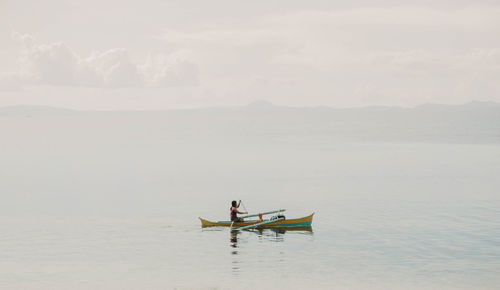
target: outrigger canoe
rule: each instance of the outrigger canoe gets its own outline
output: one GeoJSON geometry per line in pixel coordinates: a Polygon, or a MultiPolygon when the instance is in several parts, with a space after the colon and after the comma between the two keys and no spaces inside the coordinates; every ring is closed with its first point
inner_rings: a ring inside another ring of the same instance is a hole
{"type": "MultiPolygon", "coordinates": [[[[313,217],[314,213],[310,215],[305,217],[294,219],[275,218],[267,219],[262,220],[264,221],[254,220],[245,220],[242,222],[222,221],[213,222],[204,219],[200,217],[202,227],[208,227],[221,226],[245,229],[254,228],[304,228],[311,227],[313,217]]],[[[285,211],[283,210],[274,211],[266,213],[262,213],[263,215],[271,213],[280,212],[285,211]]],[[[242,218],[257,216],[258,214],[253,215],[243,216],[242,218]]]]}

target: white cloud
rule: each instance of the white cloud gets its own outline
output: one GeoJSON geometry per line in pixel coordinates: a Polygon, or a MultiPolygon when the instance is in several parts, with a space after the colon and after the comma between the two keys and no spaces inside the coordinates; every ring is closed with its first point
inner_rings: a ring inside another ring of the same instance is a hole
{"type": "Polygon", "coordinates": [[[236,27],[217,25],[205,30],[182,31],[178,30],[167,30],[160,39],[184,49],[189,49],[210,80],[204,83],[216,92],[226,91],[227,98],[242,95],[241,99],[262,98],[289,104],[341,104],[347,106],[361,104],[386,104],[409,105],[432,101],[443,102],[462,102],[472,99],[500,99],[500,85],[494,80],[500,73],[500,38],[496,37],[500,28],[499,7],[460,7],[456,9],[437,9],[424,6],[372,7],[320,11],[306,10],[260,17],[254,22],[236,27]]]}
{"type": "Polygon", "coordinates": [[[18,74],[8,73],[3,73],[5,74],[0,74],[0,90],[5,91],[19,91],[22,87],[22,81],[19,75],[18,74]]]}
{"type": "Polygon", "coordinates": [[[194,11],[191,4],[183,2],[169,3],[160,10],[158,2],[151,5],[123,5],[94,3],[120,9],[96,9],[90,5],[70,7],[62,13],[45,5],[38,7],[46,10],[43,18],[29,17],[18,10],[10,14],[11,27],[21,27],[47,39],[63,39],[64,43],[41,44],[28,35],[17,35],[24,48],[17,71],[13,73],[14,61],[9,57],[19,50],[15,42],[0,38],[3,43],[0,53],[1,69],[11,72],[0,79],[0,86],[13,90],[32,85],[21,93],[3,94],[4,98],[17,101],[23,95],[37,101],[53,93],[45,93],[43,89],[60,91],[60,95],[96,95],[96,103],[106,102],[101,96],[116,95],[121,106],[126,95],[139,103],[146,98],[157,98],[171,106],[222,105],[243,104],[256,99],[291,105],[357,106],[362,105],[413,105],[425,102],[460,103],[474,99],[500,101],[500,86],[497,78],[500,73],[500,5],[494,0],[468,1],[409,1],[404,0],[374,1],[367,0],[310,2],[291,0],[291,1],[239,3],[227,2],[221,11],[221,4],[199,3],[194,11]],[[109,10],[121,15],[110,22],[109,13],[101,13],[90,23],[86,14],[109,10]],[[115,91],[106,88],[136,88],[115,91]],[[44,89],[36,84],[52,84],[44,89]],[[128,49],[106,49],[123,46],[128,49]],[[95,49],[100,52],[86,53],[95,49]],[[56,22],[47,21],[57,18],[56,22]]]}
{"type": "Polygon", "coordinates": [[[148,86],[153,87],[166,87],[176,85],[194,86],[198,84],[198,67],[192,62],[184,60],[180,60],[174,57],[173,58],[165,55],[158,55],[154,56],[150,55],[141,69],[146,77],[148,86]]]}
{"type": "Polygon", "coordinates": [[[42,85],[65,86],[109,88],[192,86],[197,84],[198,74],[197,65],[186,59],[180,59],[172,56],[160,54],[150,57],[142,64],[133,63],[126,49],[111,49],[104,52],[95,52],[87,57],[81,57],[63,42],[47,44],[38,44],[33,36],[13,33],[13,37],[21,42],[23,47],[20,54],[18,71],[6,73],[0,76],[0,88],[4,90],[18,89],[27,85],[42,85]]]}
{"type": "Polygon", "coordinates": [[[112,49],[102,53],[95,53],[83,60],[85,67],[91,68],[100,78],[105,87],[131,87],[144,86],[145,82],[143,75],[136,64],[131,61],[127,51],[123,49],[112,49]]]}

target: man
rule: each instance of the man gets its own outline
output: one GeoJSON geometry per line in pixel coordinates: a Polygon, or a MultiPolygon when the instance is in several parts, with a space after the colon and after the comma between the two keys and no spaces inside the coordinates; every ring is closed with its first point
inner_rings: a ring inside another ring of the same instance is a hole
{"type": "Polygon", "coordinates": [[[241,200],[237,203],[234,199],[231,204],[232,205],[230,209],[230,215],[231,221],[236,222],[243,222],[243,219],[238,217],[237,218],[237,214],[247,214],[249,213],[245,211],[241,212],[238,209],[241,203],[241,200]]]}

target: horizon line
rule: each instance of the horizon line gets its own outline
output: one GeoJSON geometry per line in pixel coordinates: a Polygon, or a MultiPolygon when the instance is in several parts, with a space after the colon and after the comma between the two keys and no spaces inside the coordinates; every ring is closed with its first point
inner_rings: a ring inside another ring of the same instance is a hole
{"type": "Polygon", "coordinates": [[[35,104],[20,104],[0,106],[0,110],[11,108],[31,107],[46,108],[78,112],[153,112],[203,110],[226,109],[249,109],[260,110],[285,109],[297,110],[302,109],[322,109],[337,110],[364,109],[413,109],[424,106],[432,105],[454,107],[464,106],[477,103],[482,104],[500,105],[500,102],[494,101],[482,101],[474,100],[463,103],[456,104],[436,103],[431,103],[427,102],[411,106],[393,105],[371,105],[361,106],[339,107],[333,107],[325,105],[299,106],[280,105],[266,100],[257,100],[243,105],[219,106],[190,107],[188,108],[174,108],[152,109],[76,109],[58,106],[35,104]],[[264,107],[257,107],[260,105],[264,107]]]}

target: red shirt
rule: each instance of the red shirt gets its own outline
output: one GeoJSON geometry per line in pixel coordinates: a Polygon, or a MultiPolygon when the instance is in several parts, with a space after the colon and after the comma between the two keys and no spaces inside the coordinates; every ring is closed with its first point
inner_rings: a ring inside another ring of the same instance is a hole
{"type": "Polygon", "coordinates": [[[231,207],[230,210],[230,219],[231,221],[235,221],[237,218],[237,211],[236,213],[237,208],[233,207],[231,207]]]}

